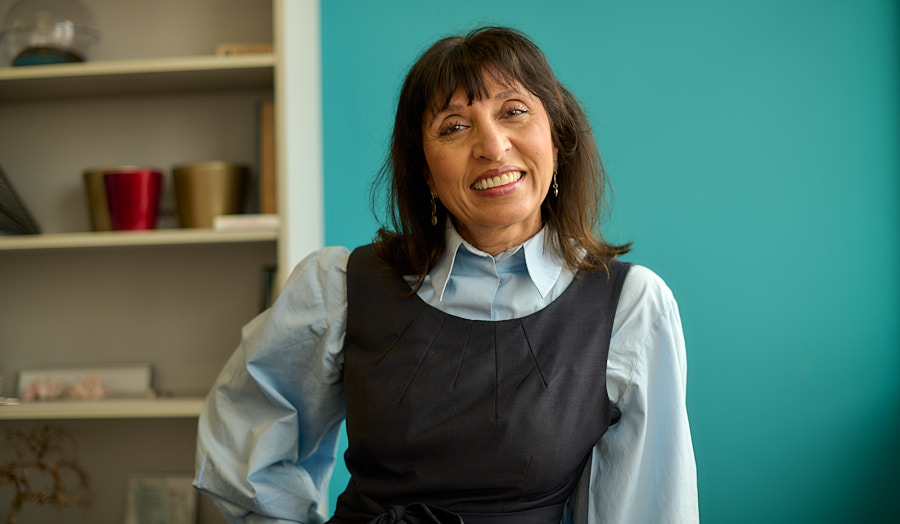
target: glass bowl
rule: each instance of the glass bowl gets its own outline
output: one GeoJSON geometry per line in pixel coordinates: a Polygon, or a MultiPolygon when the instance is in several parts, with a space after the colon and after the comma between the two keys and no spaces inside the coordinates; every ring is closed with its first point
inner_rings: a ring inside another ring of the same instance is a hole
{"type": "Polygon", "coordinates": [[[99,38],[99,33],[94,27],[90,11],[77,0],[19,0],[9,9],[0,28],[0,47],[6,63],[15,66],[76,62],[81,62],[87,60],[89,49],[99,38]]]}

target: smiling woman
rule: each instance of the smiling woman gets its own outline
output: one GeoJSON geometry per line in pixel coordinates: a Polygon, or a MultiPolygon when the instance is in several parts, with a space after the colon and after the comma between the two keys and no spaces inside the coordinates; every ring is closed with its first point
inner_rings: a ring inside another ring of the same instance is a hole
{"type": "Polygon", "coordinates": [[[573,269],[593,270],[604,266],[603,261],[627,253],[630,245],[611,245],[604,240],[599,221],[605,201],[606,177],[589,123],[577,98],[556,78],[542,51],[522,33],[504,28],[483,28],[466,35],[443,38],[426,51],[412,67],[400,92],[389,158],[381,172],[380,184],[391,187],[386,208],[392,224],[378,234],[377,251],[407,274],[425,275],[445,248],[443,230],[426,227],[433,206],[440,224],[449,215],[464,238],[493,255],[525,240],[545,226],[548,230],[547,241],[573,269]],[[477,183],[481,189],[501,185],[500,175],[522,169],[509,159],[531,163],[517,186],[478,197],[465,188],[455,191],[436,189],[448,170],[476,170],[458,179],[457,184],[477,183]],[[485,221],[466,218],[502,211],[491,203],[515,203],[519,207],[485,221]],[[534,225],[534,210],[539,210],[537,229],[534,225]],[[531,219],[527,222],[517,222],[515,217],[531,219]],[[552,183],[552,198],[546,198],[552,183]]]}
{"type": "Polygon", "coordinates": [[[549,120],[541,102],[522,87],[508,90],[487,74],[487,97],[469,103],[462,89],[456,91],[445,109],[426,121],[423,133],[424,150],[427,166],[425,176],[432,193],[448,211],[457,230],[463,238],[481,250],[494,255],[520,244],[538,232],[542,225],[540,206],[547,196],[555,170],[557,150],[552,140],[549,120]]]}
{"type": "Polygon", "coordinates": [[[318,250],[298,265],[275,304],[245,328],[244,338],[210,393],[200,421],[196,486],[216,499],[220,509],[234,521],[320,521],[316,495],[328,484],[341,422],[345,419],[348,441],[345,462],[351,477],[329,521],[336,524],[371,523],[560,524],[668,522],[690,524],[698,521],[695,464],[685,404],[685,350],[677,304],[665,283],[649,269],[615,260],[629,248],[605,243],[597,225],[605,177],[591,131],[576,99],[557,81],[541,51],[523,34],[507,28],[483,28],[463,37],[444,38],[424,53],[410,70],[400,94],[390,154],[379,179],[390,184],[391,227],[381,228],[374,243],[351,251],[338,247],[318,250]]]}

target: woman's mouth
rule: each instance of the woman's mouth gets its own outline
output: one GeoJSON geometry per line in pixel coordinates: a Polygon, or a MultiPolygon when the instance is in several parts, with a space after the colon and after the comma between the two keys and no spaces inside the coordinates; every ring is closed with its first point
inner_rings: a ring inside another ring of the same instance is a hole
{"type": "Polygon", "coordinates": [[[476,190],[486,190],[506,185],[520,180],[526,173],[519,171],[513,171],[511,172],[503,173],[502,175],[480,179],[470,186],[476,190]]]}

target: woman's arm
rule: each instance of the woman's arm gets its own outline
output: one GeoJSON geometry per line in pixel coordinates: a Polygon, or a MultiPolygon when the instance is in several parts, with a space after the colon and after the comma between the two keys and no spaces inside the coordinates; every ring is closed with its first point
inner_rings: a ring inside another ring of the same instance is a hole
{"type": "Polygon", "coordinates": [[[212,498],[229,522],[320,522],[318,503],[327,488],[335,460],[340,424],[345,414],[341,368],[346,316],[346,264],[348,253],[345,248],[328,248],[312,254],[297,266],[274,305],[244,327],[240,344],[223,369],[208,396],[200,417],[194,486],[212,498]]]}
{"type": "Polygon", "coordinates": [[[591,464],[583,477],[573,501],[574,522],[590,524],[609,523],[695,523],[699,521],[697,493],[696,467],[686,408],[686,354],[678,307],[670,290],[658,276],[644,267],[636,266],[631,269],[623,289],[614,325],[607,371],[607,386],[611,400],[622,412],[622,419],[609,429],[592,453],[591,464]]]}

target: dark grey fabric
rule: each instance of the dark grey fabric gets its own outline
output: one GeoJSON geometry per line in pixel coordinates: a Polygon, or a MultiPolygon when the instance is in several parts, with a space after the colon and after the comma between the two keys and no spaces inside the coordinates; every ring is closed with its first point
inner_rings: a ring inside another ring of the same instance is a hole
{"type": "Polygon", "coordinates": [[[338,500],[334,522],[446,522],[428,519],[423,507],[456,513],[467,523],[557,523],[592,449],[609,426],[614,412],[606,392],[606,366],[612,324],[621,289],[630,264],[608,261],[609,271],[582,272],[559,298],[542,310],[517,320],[481,321],[463,319],[439,311],[414,295],[402,277],[374,253],[370,245],[353,251],[348,264],[348,321],[344,350],[344,377],[349,445],[345,458],[352,480],[338,500]],[[390,521],[390,515],[407,515],[390,521]]]}

